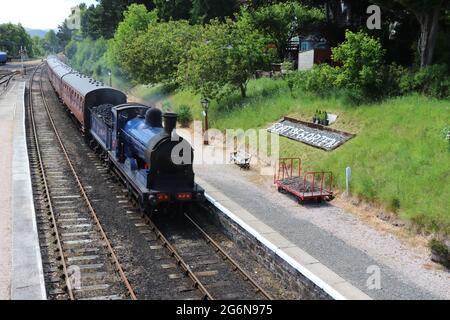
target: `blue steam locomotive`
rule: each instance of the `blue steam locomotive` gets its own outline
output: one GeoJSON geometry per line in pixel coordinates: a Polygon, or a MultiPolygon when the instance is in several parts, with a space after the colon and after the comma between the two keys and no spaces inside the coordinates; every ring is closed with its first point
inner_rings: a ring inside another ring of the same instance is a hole
{"type": "Polygon", "coordinates": [[[117,90],[108,87],[72,70],[55,57],[49,57],[47,61],[49,78],[55,90],[79,123],[84,134],[91,147],[99,153],[102,157],[124,182],[131,196],[137,199],[142,211],[150,215],[161,209],[204,200],[204,190],[194,182],[193,161],[194,152],[190,144],[175,133],[177,115],[173,113],[162,113],[159,109],[140,104],[126,103],[126,95],[117,90]]]}

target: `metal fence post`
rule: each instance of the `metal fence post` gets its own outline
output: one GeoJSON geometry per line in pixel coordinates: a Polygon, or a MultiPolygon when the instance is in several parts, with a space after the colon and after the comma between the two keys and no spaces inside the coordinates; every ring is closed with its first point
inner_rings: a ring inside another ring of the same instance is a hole
{"type": "Polygon", "coordinates": [[[350,196],[350,184],[352,180],[352,171],[350,167],[347,167],[346,170],[346,195],[349,196],[350,196]]]}

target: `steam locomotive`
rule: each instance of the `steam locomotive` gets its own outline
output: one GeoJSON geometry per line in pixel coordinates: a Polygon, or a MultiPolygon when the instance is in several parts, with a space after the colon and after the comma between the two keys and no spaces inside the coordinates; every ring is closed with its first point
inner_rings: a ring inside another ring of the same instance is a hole
{"type": "Polygon", "coordinates": [[[193,162],[194,153],[190,144],[176,134],[177,115],[173,113],[162,113],[159,109],[140,104],[128,103],[126,95],[121,91],[114,89],[77,72],[63,63],[56,56],[48,56],[47,61],[47,73],[53,87],[63,103],[70,111],[91,147],[95,149],[124,182],[130,194],[136,198],[142,211],[150,215],[167,208],[182,207],[185,203],[204,201],[204,190],[194,181],[193,162]]]}

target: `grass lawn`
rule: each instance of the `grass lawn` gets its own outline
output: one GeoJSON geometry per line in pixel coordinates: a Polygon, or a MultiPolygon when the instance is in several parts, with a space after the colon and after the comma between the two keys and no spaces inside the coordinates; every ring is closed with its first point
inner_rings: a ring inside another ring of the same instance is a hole
{"type": "MultiPolygon", "coordinates": [[[[338,121],[331,127],[358,134],[355,138],[333,152],[325,152],[285,138],[281,138],[281,156],[301,156],[305,169],[332,171],[336,177],[335,182],[338,188],[343,189],[345,185],[345,167],[350,166],[353,171],[353,193],[370,201],[383,204],[386,208],[413,222],[428,231],[450,234],[450,155],[448,143],[444,139],[442,132],[443,128],[450,125],[450,102],[434,100],[419,96],[410,96],[388,100],[382,103],[352,107],[345,106],[339,98],[319,98],[296,92],[292,96],[283,80],[260,79],[250,82],[248,99],[241,99],[237,94],[220,101],[211,103],[210,119],[212,127],[222,130],[229,128],[265,128],[285,115],[310,121],[316,109],[326,110],[339,115],[338,121]]],[[[196,119],[201,117],[200,97],[187,92],[177,92],[163,97],[163,101],[175,111],[182,104],[190,106],[196,119]]],[[[161,87],[140,89],[139,96],[149,100],[163,96],[161,87]]]]}

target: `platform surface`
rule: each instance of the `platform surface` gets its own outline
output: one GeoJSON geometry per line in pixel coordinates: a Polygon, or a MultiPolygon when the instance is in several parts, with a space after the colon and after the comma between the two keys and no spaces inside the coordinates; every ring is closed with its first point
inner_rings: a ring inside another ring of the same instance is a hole
{"type": "Polygon", "coordinates": [[[0,96],[0,151],[0,202],[0,267],[2,271],[0,275],[0,300],[12,299],[19,300],[37,300],[46,299],[41,257],[35,216],[26,140],[25,123],[25,107],[24,103],[25,81],[13,81],[7,92],[0,96]]]}
{"type": "MultiPolygon", "coordinates": [[[[356,291],[356,298],[362,298],[366,295],[373,299],[448,299],[449,291],[446,295],[439,295],[415,284],[403,273],[382,263],[366,252],[346,242],[341,238],[325,229],[301,217],[301,215],[309,216],[313,214],[322,215],[328,211],[330,221],[334,218],[342,219],[342,215],[348,215],[340,209],[328,204],[304,206],[298,205],[295,200],[264,187],[258,187],[254,180],[258,179],[253,172],[243,173],[228,165],[197,165],[195,171],[199,182],[205,189],[208,194],[261,234],[269,236],[279,248],[288,250],[292,257],[334,287],[336,283],[344,290],[350,292],[349,297],[356,291]],[[380,282],[379,288],[374,281],[373,270],[379,270],[380,282]]],[[[368,243],[361,246],[373,247],[377,245],[372,243],[368,243]]],[[[447,281],[444,273],[442,281],[447,281]]],[[[387,237],[386,241],[392,240],[387,237]]]]}

